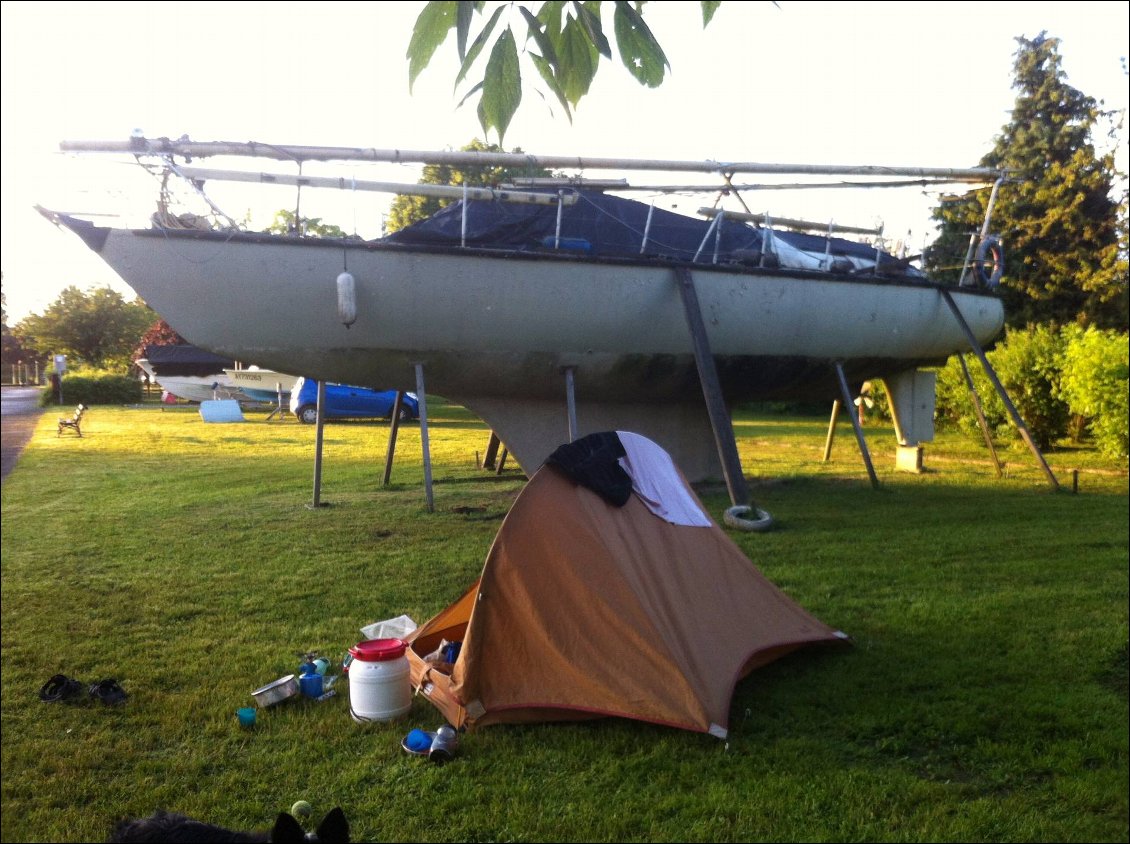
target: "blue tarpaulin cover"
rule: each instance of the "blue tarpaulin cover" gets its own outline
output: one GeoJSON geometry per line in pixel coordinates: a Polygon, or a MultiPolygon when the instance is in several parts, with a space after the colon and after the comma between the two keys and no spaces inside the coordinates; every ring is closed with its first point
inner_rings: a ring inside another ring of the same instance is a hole
{"type": "MultiPolygon", "coordinates": [[[[701,261],[711,261],[715,248],[715,234],[705,239],[712,222],[653,207],[646,203],[593,191],[577,191],[577,203],[563,206],[561,214],[560,246],[599,255],[640,256],[646,230],[645,255],[690,261],[702,247],[701,261]]],[[[558,206],[472,200],[467,203],[466,245],[532,251],[551,249],[557,235],[558,206]]],[[[463,202],[455,202],[434,215],[383,238],[387,242],[416,245],[460,245],[463,240],[463,202]]],[[[762,229],[734,220],[722,220],[718,249],[720,257],[761,252],[762,229]]],[[[828,240],[822,236],[773,229],[772,239],[811,253],[824,254],[828,240]]],[[[875,247],[835,237],[831,238],[831,256],[847,256],[875,261],[875,247]]]]}

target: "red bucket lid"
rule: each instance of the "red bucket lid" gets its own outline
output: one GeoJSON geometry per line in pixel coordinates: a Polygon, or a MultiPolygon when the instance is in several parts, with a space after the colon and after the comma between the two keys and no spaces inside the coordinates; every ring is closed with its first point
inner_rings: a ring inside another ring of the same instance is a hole
{"type": "Polygon", "coordinates": [[[355,659],[366,662],[376,662],[397,659],[404,655],[408,644],[399,638],[365,640],[350,648],[349,652],[355,659]]]}

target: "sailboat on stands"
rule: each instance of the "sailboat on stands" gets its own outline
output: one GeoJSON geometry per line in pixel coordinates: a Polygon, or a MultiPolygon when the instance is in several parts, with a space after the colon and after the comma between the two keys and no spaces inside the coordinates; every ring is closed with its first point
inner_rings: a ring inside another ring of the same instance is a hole
{"type": "Polygon", "coordinates": [[[616,194],[632,190],[626,181],[595,186],[581,179],[490,188],[401,185],[311,176],[201,169],[187,163],[210,156],[254,156],[289,161],[414,162],[471,166],[708,173],[717,179],[710,190],[735,190],[735,174],[795,174],[808,177],[994,183],[994,197],[1003,177],[1001,171],[584,158],[503,153],[439,152],[135,139],[123,142],[67,142],[64,151],[126,154],[199,188],[216,179],[441,195],[456,200],[433,217],[377,240],[247,232],[214,219],[175,217],[162,204],[147,228],[106,227],[65,212],[41,209],[48,218],[74,232],[180,334],[203,348],[259,367],[335,382],[416,391],[418,371],[426,374],[427,391],[468,407],[488,424],[528,475],[568,436],[606,430],[633,430],[662,444],[692,481],[723,476],[726,457],[717,447],[718,410],[756,399],[839,399],[848,385],[855,396],[863,382],[883,378],[891,394],[901,448],[915,448],[932,438],[933,374],[924,371],[974,343],[989,344],[1003,330],[1004,309],[994,289],[1001,258],[987,227],[972,241],[961,285],[941,285],[907,261],[872,245],[878,232],[711,208],[694,218],[616,194]]]}

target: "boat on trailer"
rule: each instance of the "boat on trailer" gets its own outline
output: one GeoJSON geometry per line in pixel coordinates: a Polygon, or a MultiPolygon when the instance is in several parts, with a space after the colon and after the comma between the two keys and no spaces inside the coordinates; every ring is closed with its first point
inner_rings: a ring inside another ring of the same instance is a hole
{"type": "MultiPolygon", "coordinates": [[[[966,284],[940,285],[904,259],[843,236],[867,232],[707,208],[697,219],[577,183],[484,189],[376,184],[379,189],[418,194],[444,190],[455,202],[426,220],[377,240],[260,233],[157,213],[148,228],[109,228],[64,212],[41,209],[48,218],[74,232],[179,333],[198,346],[260,367],[330,381],[419,391],[422,372],[427,391],[467,407],[485,421],[528,474],[564,440],[598,430],[632,430],[663,444],[692,481],[723,477],[703,365],[713,369],[715,399],[723,406],[768,399],[839,400],[848,384],[856,396],[863,382],[882,378],[892,396],[900,445],[911,449],[932,438],[933,381],[925,369],[998,336],[1004,325],[1003,303],[970,258],[966,284]]],[[[999,171],[589,159],[501,153],[441,153],[135,139],[125,142],[64,142],[64,151],[121,152],[156,161],[196,185],[217,177],[318,187],[317,177],[204,171],[177,161],[216,155],[254,155],[290,160],[414,161],[471,165],[638,169],[671,172],[695,169],[723,176],[754,172],[991,182],[1002,180],[999,171]]]]}

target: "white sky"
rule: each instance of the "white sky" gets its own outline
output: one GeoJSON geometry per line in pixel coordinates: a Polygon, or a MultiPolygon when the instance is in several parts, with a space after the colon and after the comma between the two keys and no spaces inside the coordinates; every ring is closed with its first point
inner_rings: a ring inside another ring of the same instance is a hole
{"type": "MultiPolygon", "coordinates": [[[[136,168],[57,152],[62,140],[125,140],[136,127],[150,137],[411,149],[457,149],[481,134],[472,103],[456,109],[454,49],[448,42],[408,95],[406,49],[421,2],[221,3],[3,2],[0,22],[2,106],[1,254],[9,324],[47,307],[65,286],[113,286],[129,296],[133,293],[73,235],[58,231],[32,209],[35,204],[66,211],[108,211],[140,198],[150,210],[157,191],[151,180],[137,182],[136,168]]],[[[1009,117],[1015,37],[1057,36],[1068,83],[1112,108],[1126,109],[1129,85],[1120,60],[1129,54],[1130,2],[1105,2],[746,2],[729,0],[703,32],[698,2],[652,2],[645,13],[672,66],[667,81],[655,91],[639,86],[616,61],[603,65],[572,123],[529,89],[503,145],[545,155],[945,167],[975,167],[1009,117]]],[[[777,191],[746,196],[754,211],[867,226],[881,218],[892,238],[910,230],[914,250],[933,233],[927,213],[935,198],[915,190],[838,192],[838,208],[814,207],[812,193],[797,198],[777,191]]],[[[308,189],[301,210],[368,237],[378,235],[388,195],[346,196],[308,189]]],[[[218,186],[209,191],[234,218],[250,211],[256,224],[265,227],[273,210],[294,205],[294,189],[218,186]]],[[[415,182],[419,167],[389,166],[357,173],[359,178],[415,182]]],[[[246,168],[292,172],[279,163],[243,163],[246,168]]],[[[712,198],[682,200],[688,214],[712,198]]]]}

